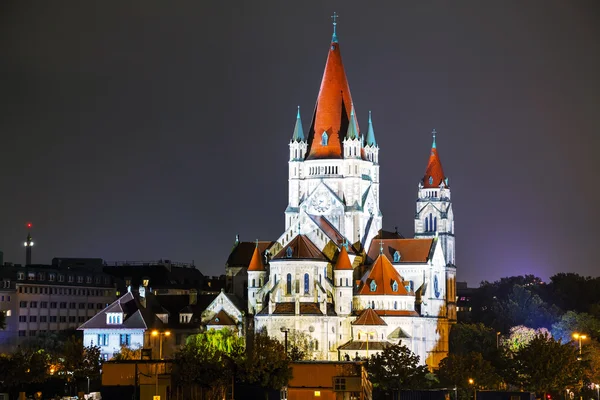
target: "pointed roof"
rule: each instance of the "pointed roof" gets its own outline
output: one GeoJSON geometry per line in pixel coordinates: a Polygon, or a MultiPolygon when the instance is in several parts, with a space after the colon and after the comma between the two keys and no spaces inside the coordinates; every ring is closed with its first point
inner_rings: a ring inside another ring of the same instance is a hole
{"type": "Polygon", "coordinates": [[[305,235],[299,234],[293,239],[274,256],[272,260],[297,259],[310,259],[322,261],[328,261],[327,257],[308,239],[305,235]]]}
{"type": "Polygon", "coordinates": [[[396,295],[394,296],[409,295],[406,289],[403,285],[403,280],[402,278],[385,255],[380,254],[368,273],[365,284],[361,286],[358,292],[359,295],[396,295]],[[396,283],[396,291],[393,290],[394,282],[396,283]],[[373,281],[376,283],[372,286],[373,281]],[[375,290],[371,290],[373,286],[375,290]]]}
{"type": "Polygon", "coordinates": [[[379,257],[381,244],[383,245],[383,254],[390,260],[394,260],[394,255],[397,250],[400,257],[399,262],[404,263],[426,263],[429,259],[434,249],[434,238],[384,239],[377,237],[372,240],[367,256],[371,260],[375,260],[379,257]]]}
{"type": "Polygon", "coordinates": [[[369,111],[368,131],[366,137],[366,145],[374,147],[378,145],[377,144],[375,138],[374,131],[372,123],[371,111],[369,111]]]}
{"type": "Polygon", "coordinates": [[[347,250],[345,245],[342,245],[337,261],[335,265],[335,270],[353,270],[352,263],[351,265],[347,250]]]}
{"type": "Polygon", "coordinates": [[[350,120],[346,135],[346,139],[357,139],[359,135],[358,133],[358,129],[356,123],[355,113],[354,109],[354,105],[352,103],[351,109],[350,120]]]}
{"type": "Polygon", "coordinates": [[[436,131],[434,128],[432,132],[433,136],[433,140],[429,159],[426,171],[422,183],[424,188],[439,188],[439,187],[443,181],[445,184],[446,177],[444,174],[441,162],[437,151],[436,142],[436,131]]]}
{"type": "Polygon", "coordinates": [[[257,243],[255,249],[248,267],[248,271],[265,271],[265,269],[262,261],[262,257],[257,243]]]}
{"type": "Polygon", "coordinates": [[[293,142],[302,142],[305,140],[300,114],[300,108],[298,105],[297,117],[295,126],[292,139],[293,142]]]}
{"type": "Polygon", "coordinates": [[[228,326],[235,326],[236,324],[234,320],[222,309],[217,313],[217,314],[213,316],[207,324],[207,325],[228,326]]]}
{"type": "Polygon", "coordinates": [[[361,312],[360,316],[351,324],[353,325],[382,325],[386,326],[387,324],[373,309],[367,308],[361,312]]]}
{"type": "Polygon", "coordinates": [[[342,135],[347,131],[349,123],[349,116],[351,112],[352,99],[341,56],[340,49],[335,32],[330,45],[327,60],[308,137],[308,144],[309,148],[307,159],[323,159],[332,158],[337,159],[342,158],[342,135]],[[323,131],[327,133],[328,138],[326,146],[322,144],[323,131]]]}

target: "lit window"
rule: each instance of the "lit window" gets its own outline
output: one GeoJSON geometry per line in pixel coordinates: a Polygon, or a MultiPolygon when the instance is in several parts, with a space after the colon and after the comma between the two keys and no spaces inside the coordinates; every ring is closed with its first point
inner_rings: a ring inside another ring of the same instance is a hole
{"type": "Polygon", "coordinates": [[[323,146],[327,146],[328,144],[328,136],[326,132],[324,131],[321,138],[321,145],[323,146]]]}
{"type": "Polygon", "coordinates": [[[314,397],[319,397],[321,396],[321,392],[319,391],[314,391],[314,397]]]}
{"type": "Polygon", "coordinates": [[[377,289],[377,285],[375,281],[376,280],[372,280],[370,284],[370,290],[371,292],[375,292],[377,289]]]}
{"type": "Polygon", "coordinates": [[[393,256],[393,260],[395,263],[400,262],[401,256],[399,252],[397,251],[396,250],[393,256]]]}
{"type": "Polygon", "coordinates": [[[398,285],[396,281],[394,280],[392,284],[392,290],[393,292],[397,292],[398,290],[398,285]]]}

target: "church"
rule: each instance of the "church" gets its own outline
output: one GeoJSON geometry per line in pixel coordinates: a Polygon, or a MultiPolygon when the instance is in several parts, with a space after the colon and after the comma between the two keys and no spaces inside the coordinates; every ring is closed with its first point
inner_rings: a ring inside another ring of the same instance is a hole
{"type": "Polygon", "coordinates": [[[360,129],[341,55],[334,14],[333,32],[319,92],[309,128],[304,130],[299,108],[289,144],[288,206],[285,210],[285,229],[275,241],[236,242],[226,266],[227,290],[247,300],[248,330],[266,329],[270,336],[304,348],[309,359],[340,360],[368,357],[391,344],[402,343],[420,357],[421,363],[433,368],[447,355],[450,326],[456,321],[455,297],[456,271],[455,263],[454,222],[449,181],[444,173],[437,149],[435,131],[426,170],[418,186],[413,238],[405,238],[398,233],[383,230],[383,216],[379,205],[381,193],[378,144],[370,111],[366,133],[360,129]]]}

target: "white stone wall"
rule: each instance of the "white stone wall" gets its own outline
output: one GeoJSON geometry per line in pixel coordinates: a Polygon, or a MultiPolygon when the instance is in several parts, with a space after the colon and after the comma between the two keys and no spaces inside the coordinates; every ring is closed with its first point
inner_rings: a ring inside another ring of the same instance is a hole
{"type": "Polygon", "coordinates": [[[119,352],[121,348],[120,339],[120,334],[129,334],[131,335],[129,348],[139,348],[144,347],[144,330],[126,329],[84,329],[83,342],[84,347],[91,346],[99,346],[98,341],[98,334],[108,334],[108,340],[107,345],[100,345],[101,353],[103,354],[107,354],[109,359],[113,356],[114,353],[119,352]]]}

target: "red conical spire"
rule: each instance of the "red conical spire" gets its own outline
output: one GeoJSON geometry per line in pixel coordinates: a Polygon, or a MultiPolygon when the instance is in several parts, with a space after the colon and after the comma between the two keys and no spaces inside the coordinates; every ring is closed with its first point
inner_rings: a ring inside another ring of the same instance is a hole
{"type": "Polygon", "coordinates": [[[348,254],[345,245],[342,246],[342,247],[339,255],[334,269],[337,270],[353,270],[352,266],[350,262],[348,254]]]}
{"type": "Polygon", "coordinates": [[[439,187],[443,181],[447,187],[448,185],[443,170],[441,162],[437,151],[436,142],[436,131],[434,128],[432,132],[433,136],[433,141],[430,155],[426,171],[422,183],[424,188],[439,188],[439,187]]]}
{"type": "Polygon", "coordinates": [[[254,252],[248,267],[248,271],[265,271],[264,265],[263,264],[261,255],[258,246],[258,244],[255,248],[254,252]]]}
{"type": "Polygon", "coordinates": [[[343,64],[336,35],[332,39],[312,122],[308,138],[309,149],[307,159],[342,158],[342,137],[346,134],[352,105],[352,99],[343,64]],[[322,138],[325,131],[326,139],[322,138]]]}

